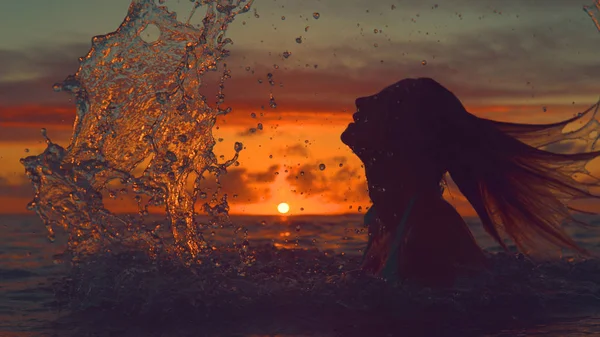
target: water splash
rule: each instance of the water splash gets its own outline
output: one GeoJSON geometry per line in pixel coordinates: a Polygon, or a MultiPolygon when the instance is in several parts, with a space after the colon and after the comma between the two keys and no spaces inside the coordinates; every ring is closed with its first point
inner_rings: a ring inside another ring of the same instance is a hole
{"type": "Polygon", "coordinates": [[[54,90],[68,92],[73,96],[77,112],[72,138],[66,149],[52,142],[43,130],[47,146],[42,154],[21,159],[35,190],[35,196],[28,208],[35,211],[45,223],[51,239],[57,226],[64,228],[69,234],[69,250],[76,258],[111,246],[116,242],[126,245],[131,244],[155,254],[170,242],[168,253],[175,253],[189,263],[197,261],[201,253],[210,246],[202,233],[207,226],[217,226],[227,219],[228,205],[226,195],[219,196],[219,188],[209,198],[200,186],[205,174],[214,174],[217,178],[235,163],[243,146],[236,142],[234,158],[220,164],[213,152],[214,140],[212,130],[217,116],[232,110],[222,106],[225,97],[223,93],[224,83],[231,75],[224,63],[216,103],[212,107],[204,93],[203,77],[209,72],[214,72],[230,52],[225,48],[232,42],[225,36],[228,26],[238,14],[248,12],[254,0],[197,0],[191,15],[201,6],[207,9],[200,27],[178,21],[176,14],[152,0],[133,0],[124,21],[115,32],[92,38],[92,49],[81,59],[77,73],[54,85],[54,90]],[[108,209],[103,199],[131,193],[139,206],[139,214],[135,216],[118,215],[108,209]],[[164,208],[169,235],[167,239],[159,234],[163,226],[160,222],[148,225],[143,222],[152,207],[164,208]],[[195,220],[198,198],[203,199],[202,209],[213,218],[209,223],[201,224],[195,220]]]}
{"type": "Polygon", "coordinates": [[[590,16],[599,32],[600,30],[600,0],[595,0],[594,4],[590,6],[584,6],[583,8],[586,13],[590,16]]]}

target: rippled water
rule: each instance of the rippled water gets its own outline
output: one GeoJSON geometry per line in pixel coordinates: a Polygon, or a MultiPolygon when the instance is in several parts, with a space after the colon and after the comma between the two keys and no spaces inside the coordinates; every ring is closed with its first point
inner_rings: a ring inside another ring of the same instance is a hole
{"type": "MultiPolygon", "coordinates": [[[[59,231],[56,243],[49,243],[38,219],[30,216],[3,216],[0,220],[0,236],[8,239],[0,248],[0,336],[36,336],[41,334],[67,336],[300,336],[308,335],[335,336],[421,335],[571,336],[600,334],[598,310],[600,302],[600,263],[595,260],[578,262],[565,260],[537,265],[523,259],[502,255],[493,256],[494,267],[490,274],[467,281],[456,290],[439,292],[403,285],[392,286],[356,271],[360,250],[366,242],[360,216],[291,218],[231,217],[234,223],[248,228],[255,263],[243,269],[237,268],[238,254],[221,251],[218,263],[186,268],[168,262],[154,263],[131,251],[118,255],[97,256],[73,270],[58,261],[67,238],[59,231]]],[[[583,246],[600,253],[600,230],[571,232],[583,246]]],[[[478,241],[491,252],[498,250],[474,222],[473,230],[478,241]]],[[[230,242],[224,233],[223,242],[230,242]]]]}

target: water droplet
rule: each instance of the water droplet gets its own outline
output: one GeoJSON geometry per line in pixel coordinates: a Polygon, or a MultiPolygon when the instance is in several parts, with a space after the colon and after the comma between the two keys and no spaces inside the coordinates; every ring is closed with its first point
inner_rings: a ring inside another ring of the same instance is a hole
{"type": "Polygon", "coordinates": [[[148,24],[143,30],[140,34],[140,38],[145,42],[149,44],[156,42],[160,37],[161,33],[161,32],[158,26],[154,24],[148,24]]]}
{"type": "Polygon", "coordinates": [[[283,52],[283,57],[287,59],[288,58],[292,55],[292,53],[288,51],[284,51],[286,52],[283,52]]]}
{"type": "Polygon", "coordinates": [[[304,30],[306,31],[304,32],[308,32],[308,31],[310,27],[311,26],[306,26],[304,30]]]}
{"type": "Polygon", "coordinates": [[[313,13],[313,18],[315,19],[319,19],[320,17],[320,13],[316,12],[313,13]]]}
{"type": "Polygon", "coordinates": [[[281,20],[285,20],[287,18],[285,16],[281,16],[281,20]]]}
{"type": "Polygon", "coordinates": [[[240,142],[236,142],[234,146],[235,153],[236,152],[238,152],[242,151],[243,147],[243,144],[240,142]]]}
{"type": "Polygon", "coordinates": [[[26,152],[24,153],[28,153],[31,151],[27,148],[26,147],[24,151],[26,152]]]}
{"type": "Polygon", "coordinates": [[[256,118],[256,113],[253,112],[250,114],[251,118],[256,118]]]}
{"type": "Polygon", "coordinates": [[[263,124],[262,123],[258,123],[257,125],[257,129],[259,130],[263,130],[263,124]]]}
{"type": "Polygon", "coordinates": [[[170,151],[167,151],[165,157],[166,155],[166,159],[172,162],[178,161],[177,160],[177,156],[174,152],[170,151]]]}
{"type": "Polygon", "coordinates": [[[427,61],[426,60],[422,60],[421,64],[424,66],[427,65],[427,61]]]}
{"type": "Polygon", "coordinates": [[[326,169],[326,165],[322,163],[320,164],[319,165],[319,169],[322,171],[326,169]]]}
{"type": "Polygon", "coordinates": [[[301,36],[299,37],[298,37],[295,39],[296,43],[301,44],[303,41],[301,36]]]}
{"type": "Polygon", "coordinates": [[[392,4],[391,6],[391,10],[395,10],[396,9],[396,5],[392,4]]]}
{"type": "Polygon", "coordinates": [[[271,97],[269,103],[270,108],[274,108],[273,109],[277,108],[277,104],[274,98],[275,97],[271,97]]]}
{"type": "Polygon", "coordinates": [[[547,107],[545,106],[542,107],[543,112],[547,112],[547,107]]]}

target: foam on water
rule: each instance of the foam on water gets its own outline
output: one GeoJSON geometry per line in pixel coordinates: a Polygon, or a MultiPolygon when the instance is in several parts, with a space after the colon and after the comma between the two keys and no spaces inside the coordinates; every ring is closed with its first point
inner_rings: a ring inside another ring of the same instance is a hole
{"type": "Polygon", "coordinates": [[[205,173],[221,174],[237,161],[237,154],[243,147],[241,143],[235,143],[236,156],[220,164],[213,152],[214,140],[212,130],[217,116],[231,110],[222,106],[224,81],[231,76],[226,65],[221,63],[228,54],[227,46],[232,41],[224,36],[228,26],[238,14],[249,11],[253,0],[204,0],[195,2],[194,11],[201,6],[207,10],[200,27],[178,21],[175,14],[151,0],[133,0],[123,23],[115,32],[93,38],[91,51],[81,59],[78,72],[54,86],[54,90],[69,92],[73,97],[78,111],[71,141],[66,149],[52,142],[43,130],[48,146],[41,155],[22,159],[36,192],[28,208],[36,211],[46,225],[51,237],[58,226],[70,233],[69,248],[76,258],[118,241],[123,244],[131,243],[140,249],[144,246],[155,255],[165,244],[157,233],[161,225],[146,225],[143,220],[150,207],[163,207],[166,212],[166,223],[176,244],[169,248],[190,264],[209,246],[202,233],[206,226],[223,224],[227,217],[228,206],[226,196],[219,196],[218,189],[210,196],[199,187],[205,173]],[[124,217],[108,210],[102,198],[114,198],[123,193],[132,193],[140,208],[139,217],[124,217]],[[203,92],[203,80],[207,72],[216,71],[219,66],[223,69],[216,104],[211,105],[203,92]],[[213,216],[212,222],[202,224],[195,222],[196,204],[201,199],[203,211],[213,216]]]}

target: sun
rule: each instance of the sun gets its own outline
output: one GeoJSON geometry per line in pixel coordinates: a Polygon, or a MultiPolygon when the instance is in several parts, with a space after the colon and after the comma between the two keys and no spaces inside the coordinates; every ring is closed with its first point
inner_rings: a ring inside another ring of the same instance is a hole
{"type": "Polygon", "coordinates": [[[281,203],[277,206],[277,210],[282,214],[288,213],[288,212],[290,208],[288,204],[286,203],[281,203]]]}

